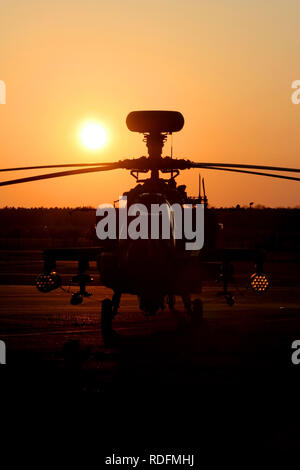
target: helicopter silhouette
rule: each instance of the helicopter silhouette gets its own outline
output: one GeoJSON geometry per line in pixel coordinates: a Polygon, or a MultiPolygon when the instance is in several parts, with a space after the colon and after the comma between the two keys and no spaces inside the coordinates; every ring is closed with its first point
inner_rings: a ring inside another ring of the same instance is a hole
{"type": "Polygon", "coordinates": [[[138,296],[140,309],[148,315],[153,315],[167,304],[170,309],[174,309],[176,296],[181,296],[186,311],[195,322],[202,318],[203,308],[201,297],[191,301],[191,295],[201,293],[202,283],[207,280],[220,279],[224,288],[221,293],[229,305],[234,305],[235,299],[227,287],[233,279],[233,261],[253,261],[255,271],[250,278],[250,286],[258,293],[264,292],[269,288],[270,282],[263,269],[265,258],[264,251],[248,249],[226,249],[218,244],[219,233],[221,228],[214,214],[205,210],[208,204],[205,188],[204,179],[199,178],[199,193],[197,197],[188,197],[185,185],[177,185],[176,178],[182,170],[202,168],[206,170],[223,171],[300,181],[299,177],[287,175],[286,173],[299,173],[300,169],[273,166],[224,163],[198,162],[170,157],[162,157],[162,150],[168,135],[181,130],[184,124],[184,119],[181,113],[174,111],[132,111],[127,117],[126,122],[129,130],[143,134],[149,155],[134,159],[127,159],[111,163],[83,163],[35,166],[0,169],[0,172],[71,167],[79,168],[0,182],[0,186],[12,185],[41,180],[87,173],[111,171],[115,169],[127,169],[136,180],[136,186],[125,193],[129,207],[133,204],[141,204],[151,211],[152,204],[159,206],[164,204],[170,208],[169,215],[170,237],[166,239],[161,233],[154,239],[150,237],[133,239],[120,237],[122,227],[118,226],[116,237],[99,242],[98,246],[85,248],[48,249],[44,251],[44,272],[36,278],[36,287],[42,292],[47,293],[61,286],[61,280],[56,271],[56,262],[62,260],[74,260],[78,262],[78,273],[72,280],[79,285],[79,291],[72,295],[71,302],[74,306],[83,302],[83,298],[90,295],[86,290],[86,285],[92,280],[88,273],[90,261],[96,261],[102,284],[112,289],[113,294],[111,299],[107,298],[102,301],[102,334],[108,339],[112,332],[112,320],[118,312],[122,295],[126,293],[138,296]],[[175,204],[189,207],[193,219],[197,205],[204,205],[204,247],[196,250],[186,250],[184,237],[177,240],[174,234],[174,221],[171,208],[175,204]]]}

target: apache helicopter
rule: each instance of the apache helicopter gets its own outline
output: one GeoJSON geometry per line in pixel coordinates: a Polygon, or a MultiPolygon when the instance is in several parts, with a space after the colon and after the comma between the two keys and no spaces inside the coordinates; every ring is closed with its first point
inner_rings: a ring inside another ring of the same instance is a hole
{"type": "MultiPolygon", "coordinates": [[[[184,249],[184,240],[176,240],[174,233],[174,221],[170,215],[170,239],[165,239],[160,235],[158,239],[124,239],[120,236],[121,226],[115,239],[102,241],[99,246],[84,248],[48,249],[44,251],[44,272],[36,278],[36,287],[42,292],[47,293],[61,286],[61,280],[56,271],[56,262],[62,260],[78,261],[78,273],[72,280],[80,285],[80,290],[72,295],[71,302],[74,306],[90,295],[86,290],[86,284],[91,281],[88,271],[90,261],[96,261],[102,284],[112,289],[113,293],[112,299],[103,299],[102,304],[102,334],[108,338],[112,331],[112,321],[118,310],[122,294],[127,293],[138,296],[140,309],[147,314],[154,314],[167,303],[170,309],[174,309],[176,296],[181,296],[187,313],[196,321],[202,317],[202,303],[200,298],[191,302],[191,295],[201,292],[202,281],[220,278],[223,284],[222,294],[230,306],[234,304],[233,294],[228,290],[228,285],[232,280],[233,268],[231,262],[236,261],[254,261],[255,271],[250,278],[250,286],[258,293],[268,290],[269,281],[263,270],[265,255],[259,250],[235,249],[226,249],[218,246],[218,232],[220,228],[215,216],[208,211],[204,211],[204,245],[201,250],[191,251],[184,249]]],[[[199,197],[187,197],[185,185],[177,186],[176,178],[182,170],[202,168],[217,171],[226,171],[299,181],[298,177],[275,173],[269,173],[263,170],[300,173],[300,169],[270,166],[227,163],[198,162],[170,157],[162,157],[162,150],[168,135],[181,130],[184,124],[184,119],[181,113],[173,111],[133,111],[127,117],[126,122],[129,130],[143,134],[149,155],[134,159],[127,159],[111,163],[83,163],[36,166],[0,169],[1,172],[10,171],[70,167],[81,168],[0,182],[0,186],[11,185],[79,174],[124,169],[129,170],[138,185],[123,195],[127,197],[128,206],[134,203],[140,203],[149,208],[152,203],[165,204],[171,208],[173,204],[187,205],[193,210],[197,204],[208,205],[203,178],[199,190],[199,197]],[[150,177],[141,179],[140,174],[145,176],[150,171],[150,177]],[[202,185],[203,195],[200,190],[202,185]]]]}

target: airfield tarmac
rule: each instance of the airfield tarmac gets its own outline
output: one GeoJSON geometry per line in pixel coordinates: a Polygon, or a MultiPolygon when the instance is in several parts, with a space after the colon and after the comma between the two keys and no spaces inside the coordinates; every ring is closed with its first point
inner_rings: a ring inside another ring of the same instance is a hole
{"type": "Polygon", "coordinates": [[[33,380],[35,389],[58,391],[62,390],[103,392],[122,387],[134,389],[144,384],[149,389],[174,387],[193,390],[216,386],[239,385],[255,386],[259,383],[278,388],[284,382],[286,387],[292,387],[299,383],[300,367],[292,364],[291,360],[293,340],[300,339],[300,291],[298,287],[276,287],[259,296],[248,289],[236,294],[236,305],[228,307],[222,296],[216,297],[216,288],[206,287],[202,296],[204,303],[204,319],[195,327],[184,312],[182,302],[177,298],[176,311],[171,313],[167,308],[152,317],[146,317],[139,311],[137,301],[133,296],[126,295],[122,297],[120,310],[113,323],[116,335],[113,346],[105,347],[101,336],[100,313],[100,301],[111,294],[109,290],[99,285],[88,289],[94,295],[75,308],[69,302],[70,295],[60,290],[47,294],[40,293],[32,286],[0,286],[0,297],[1,339],[5,341],[7,350],[7,379],[14,383],[19,382],[19,387],[30,387],[29,376],[33,380]],[[27,375],[27,380],[22,384],[23,375],[27,375]]]}
{"type": "MultiPolygon", "coordinates": [[[[234,440],[235,448],[249,442],[251,448],[283,449],[298,448],[299,434],[296,413],[298,408],[300,379],[300,366],[292,363],[292,342],[300,338],[300,306],[299,263],[269,263],[267,272],[272,272],[272,288],[262,295],[257,294],[247,287],[246,277],[238,279],[238,289],[232,288],[236,303],[233,307],[227,305],[223,296],[218,296],[221,286],[205,285],[201,297],[204,303],[203,321],[194,326],[184,311],[181,299],[176,298],[176,310],[172,313],[167,308],[153,317],[146,317],[139,311],[136,297],[126,295],[122,297],[119,313],[113,321],[115,336],[113,345],[105,347],[102,340],[100,316],[101,300],[111,295],[111,291],[100,285],[92,285],[87,288],[93,295],[77,307],[69,303],[71,293],[58,290],[43,295],[32,285],[33,273],[42,270],[32,258],[30,269],[28,260],[17,266],[8,260],[1,265],[2,281],[6,279],[6,285],[0,285],[0,339],[6,342],[7,364],[0,367],[1,392],[17,393],[20,398],[27,392],[40,397],[74,395],[92,393],[107,398],[99,401],[101,421],[106,408],[111,422],[112,409],[115,415],[128,409],[129,417],[121,420],[125,429],[121,436],[122,443],[129,422],[137,423],[134,413],[142,419],[136,435],[143,434],[154,415],[155,434],[151,433],[150,443],[161,433],[160,447],[173,432],[180,437],[177,447],[183,446],[185,436],[189,444],[196,438],[195,444],[215,451],[216,442],[228,450],[234,440]],[[197,434],[191,425],[194,420],[197,424],[197,434]],[[19,284],[10,284],[12,278],[19,284]],[[153,404],[156,412],[150,411],[153,404]]],[[[68,284],[70,266],[61,266],[64,284],[68,284]]],[[[116,426],[108,443],[115,443],[116,426]]]]}

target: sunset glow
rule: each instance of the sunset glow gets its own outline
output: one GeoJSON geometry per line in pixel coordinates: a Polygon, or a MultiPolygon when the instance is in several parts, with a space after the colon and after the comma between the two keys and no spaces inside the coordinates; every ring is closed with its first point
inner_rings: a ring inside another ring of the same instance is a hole
{"type": "Polygon", "coordinates": [[[107,140],[107,133],[104,127],[100,123],[94,122],[87,122],[81,127],[80,134],[80,139],[83,146],[90,150],[97,150],[101,148],[106,144],[107,140]]]}
{"type": "MultiPolygon", "coordinates": [[[[127,114],[134,110],[151,109],[174,110],[182,113],[185,120],[184,128],[173,136],[173,156],[198,161],[298,166],[300,151],[299,137],[300,105],[292,103],[293,83],[300,78],[298,58],[300,45],[299,24],[300,3],[294,0],[269,2],[225,0],[182,1],[172,0],[147,2],[138,0],[106,2],[94,1],[7,0],[1,3],[0,27],[1,43],[1,79],[6,84],[6,104],[0,104],[0,167],[49,164],[81,161],[84,153],[87,160],[101,152],[101,161],[117,161],[124,158],[135,158],[148,154],[141,135],[128,131],[125,121],[127,114]],[[94,124],[83,127],[86,119],[94,124]]],[[[41,182],[26,186],[3,187],[1,205],[97,205],[101,202],[112,201],[136,184],[129,173],[124,170],[107,174],[92,174],[41,182]],[[77,185],[86,187],[84,202],[77,189],[77,185]],[[54,189],[54,185],[64,191],[64,201],[54,189]]],[[[275,206],[295,206],[300,204],[298,183],[209,170],[203,170],[210,204],[220,206],[254,203],[275,206]]],[[[178,183],[187,185],[187,192],[192,195],[198,192],[198,176],[190,171],[179,174],[178,183]]],[[[164,146],[164,155],[170,154],[170,137],[164,146]]]]}

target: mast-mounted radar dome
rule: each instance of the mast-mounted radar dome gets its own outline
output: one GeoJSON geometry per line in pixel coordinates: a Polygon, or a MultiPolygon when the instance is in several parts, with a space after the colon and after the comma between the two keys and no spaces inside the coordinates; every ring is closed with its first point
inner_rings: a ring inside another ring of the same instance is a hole
{"type": "Polygon", "coordinates": [[[134,111],[128,114],[126,121],[127,126],[130,131],[144,133],[169,133],[176,132],[180,131],[183,127],[184,123],[184,119],[181,113],[176,111],[161,111],[152,110],[148,111],[134,111]]]}

